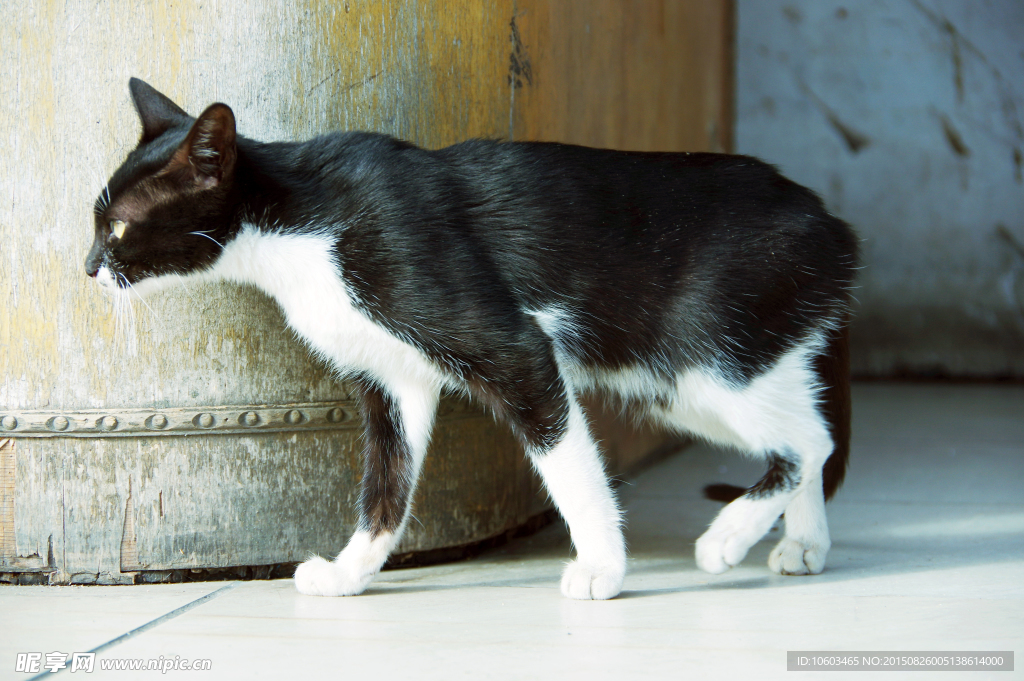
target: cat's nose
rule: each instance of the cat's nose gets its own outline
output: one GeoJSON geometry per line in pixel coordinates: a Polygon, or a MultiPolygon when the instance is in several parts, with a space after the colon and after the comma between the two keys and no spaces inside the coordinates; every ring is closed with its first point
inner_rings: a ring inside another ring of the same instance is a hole
{"type": "Polygon", "coordinates": [[[95,277],[101,266],[103,260],[102,253],[102,246],[95,241],[85,260],[85,266],[86,274],[91,277],[95,277]]]}

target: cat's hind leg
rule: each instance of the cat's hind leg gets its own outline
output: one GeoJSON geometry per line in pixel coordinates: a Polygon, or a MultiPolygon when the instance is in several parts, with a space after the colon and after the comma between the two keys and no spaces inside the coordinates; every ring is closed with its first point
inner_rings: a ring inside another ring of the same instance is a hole
{"type": "Polygon", "coordinates": [[[815,479],[809,480],[785,507],[785,534],[769,555],[768,564],[771,570],[780,574],[795,575],[818,574],[824,569],[826,557],[831,545],[825,511],[821,480],[820,476],[815,479]]]}
{"type": "Polygon", "coordinates": [[[364,423],[365,443],[359,506],[359,525],[345,548],[333,562],[316,556],[299,565],[295,574],[295,584],[298,591],[306,595],[337,596],[357,595],[365,589],[383,566],[404,531],[421,465],[426,454],[439,395],[439,387],[430,383],[382,386],[370,380],[362,379],[356,382],[361,392],[361,410],[364,423]]]}
{"type": "Polygon", "coordinates": [[[707,372],[693,371],[678,380],[678,397],[667,413],[677,425],[713,441],[738,448],[752,457],[767,459],[769,469],[759,481],[733,502],[723,508],[696,544],[696,562],[701,569],[717,575],[740,563],[752,546],[764,536],[782,513],[786,512],[786,534],[769,561],[772,570],[789,574],[820,573],[830,546],[822,492],[822,469],[833,450],[833,441],[819,405],[820,382],[812,367],[821,344],[812,341],[797,346],[781,357],[775,365],[740,388],[707,372]]]}
{"type": "Polygon", "coordinates": [[[851,415],[849,340],[848,324],[844,321],[840,326],[827,332],[824,349],[814,358],[813,369],[821,389],[818,407],[827,425],[832,441],[833,449],[821,471],[807,470],[808,478],[785,509],[785,535],[772,551],[768,561],[769,567],[777,573],[791,575],[818,574],[823,570],[827,553],[831,545],[826,519],[825,504],[835,493],[844,478],[850,449],[851,415]]]}
{"type": "Polygon", "coordinates": [[[769,457],[769,469],[761,480],[740,497],[722,509],[709,528],[698,540],[696,546],[696,560],[700,568],[713,574],[719,574],[739,564],[753,545],[763,537],[782,513],[786,513],[786,534],[769,556],[769,567],[776,572],[786,574],[816,574],[822,571],[830,543],[821,489],[820,470],[815,474],[815,464],[807,465],[805,457],[789,452],[786,457],[775,455],[769,457]]]}

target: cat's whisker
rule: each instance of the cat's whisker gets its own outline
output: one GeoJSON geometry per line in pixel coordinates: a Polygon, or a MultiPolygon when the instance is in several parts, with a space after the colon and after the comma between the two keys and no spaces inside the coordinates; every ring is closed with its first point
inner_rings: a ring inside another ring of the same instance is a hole
{"type": "Polygon", "coordinates": [[[196,301],[192,290],[187,277],[183,277],[180,273],[174,271],[174,275],[180,283],[182,288],[190,299],[191,302],[195,303],[196,301]]]}
{"type": "MultiPolygon", "coordinates": [[[[130,320],[130,325],[127,326],[126,341],[126,347],[128,354],[135,356],[137,353],[137,337],[136,333],[137,325],[137,318],[128,288],[122,288],[119,294],[127,311],[126,320],[130,320]]],[[[125,283],[127,287],[132,287],[125,274],[118,274],[119,278],[125,283]]]]}
{"type": "Polygon", "coordinates": [[[124,278],[126,284],[128,289],[150,312],[157,321],[162,321],[159,316],[138,292],[128,279],[124,278]]]}
{"type": "Polygon", "coordinates": [[[121,290],[114,291],[115,315],[115,347],[119,347],[122,352],[128,352],[130,348],[131,329],[129,322],[129,310],[126,310],[127,301],[125,296],[121,290]]]}
{"type": "Polygon", "coordinates": [[[122,322],[121,311],[121,301],[116,291],[113,296],[114,328],[114,341],[115,345],[120,341],[122,322]]]}
{"type": "Polygon", "coordinates": [[[93,185],[103,185],[104,188],[94,202],[93,207],[93,211],[95,215],[100,216],[106,209],[109,205],[109,191],[106,189],[107,185],[103,183],[100,175],[94,170],[92,172],[93,185]]]}
{"type": "Polygon", "coordinates": [[[187,233],[193,235],[201,236],[208,239],[214,243],[223,250],[223,245],[203,232],[195,231],[187,233]]]}
{"type": "Polygon", "coordinates": [[[120,287],[120,291],[124,299],[128,305],[129,309],[133,309],[130,297],[128,288],[130,284],[125,274],[119,274],[118,276],[124,283],[124,285],[120,287]]]}

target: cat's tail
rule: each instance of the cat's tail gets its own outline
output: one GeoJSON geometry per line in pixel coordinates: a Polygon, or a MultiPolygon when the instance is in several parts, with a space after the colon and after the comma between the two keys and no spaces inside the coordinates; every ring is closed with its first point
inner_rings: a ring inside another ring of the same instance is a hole
{"type": "Polygon", "coordinates": [[[849,316],[837,328],[830,332],[824,352],[815,359],[815,370],[824,389],[821,403],[822,413],[829,427],[835,448],[823,466],[823,490],[826,501],[831,499],[842,484],[846,473],[850,450],[852,409],[850,383],[849,316]]]}
{"type": "MultiPolygon", "coordinates": [[[[823,489],[826,502],[832,498],[844,480],[848,463],[850,447],[852,410],[850,388],[849,324],[847,317],[837,329],[829,332],[824,350],[815,360],[814,369],[823,388],[821,403],[822,414],[827,422],[834,444],[834,449],[823,467],[823,489]]],[[[710,500],[728,503],[748,492],[746,488],[720,483],[708,485],[703,489],[704,496],[710,500]]]]}

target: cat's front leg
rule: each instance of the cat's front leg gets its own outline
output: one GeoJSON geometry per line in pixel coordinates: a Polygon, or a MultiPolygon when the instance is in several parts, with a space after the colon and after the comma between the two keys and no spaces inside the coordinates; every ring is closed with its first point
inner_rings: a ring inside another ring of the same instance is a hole
{"type": "Polygon", "coordinates": [[[620,593],[626,570],[626,548],[621,526],[621,512],[612,493],[599,453],[578,403],[570,396],[564,432],[559,442],[544,451],[531,450],[531,457],[559,511],[568,524],[577,559],[567,564],[562,576],[561,589],[563,595],[570,598],[588,600],[612,599],[620,593]]]}
{"type": "Polygon", "coordinates": [[[332,562],[316,556],[299,565],[295,574],[296,589],[303,594],[325,596],[347,596],[361,593],[381,569],[400,538],[405,526],[421,465],[426,453],[440,389],[434,384],[408,384],[383,386],[373,380],[360,380],[361,412],[364,423],[365,445],[359,507],[359,525],[345,549],[332,562]]]}

